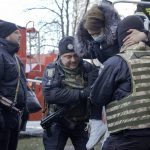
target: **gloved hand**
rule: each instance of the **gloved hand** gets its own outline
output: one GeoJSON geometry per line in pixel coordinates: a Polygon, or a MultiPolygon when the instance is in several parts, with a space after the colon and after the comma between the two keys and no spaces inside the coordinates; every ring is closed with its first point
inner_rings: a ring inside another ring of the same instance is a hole
{"type": "Polygon", "coordinates": [[[80,95],[81,99],[87,99],[90,95],[91,87],[89,86],[80,91],[80,95]]]}
{"type": "Polygon", "coordinates": [[[5,126],[5,121],[2,113],[0,109],[0,129],[3,129],[5,126]]]}

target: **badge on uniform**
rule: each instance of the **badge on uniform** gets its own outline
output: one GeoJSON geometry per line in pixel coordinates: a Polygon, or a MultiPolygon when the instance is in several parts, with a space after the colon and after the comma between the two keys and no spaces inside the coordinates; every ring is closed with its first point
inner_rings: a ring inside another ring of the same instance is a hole
{"type": "Polygon", "coordinates": [[[54,76],[55,72],[55,68],[50,68],[49,70],[48,68],[46,72],[47,76],[48,77],[52,78],[54,76]]]}
{"type": "Polygon", "coordinates": [[[69,50],[73,50],[74,46],[73,48],[73,44],[68,44],[67,47],[69,50]]]}

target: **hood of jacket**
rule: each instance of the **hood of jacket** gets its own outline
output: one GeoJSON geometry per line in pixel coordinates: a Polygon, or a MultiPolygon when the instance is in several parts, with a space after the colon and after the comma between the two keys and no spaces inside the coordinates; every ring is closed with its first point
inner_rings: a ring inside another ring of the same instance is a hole
{"type": "MultiPolygon", "coordinates": [[[[105,37],[105,41],[102,42],[104,42],[108,45],[113,45],[115,40],[116,40],[116,32],[117,26],[120,21],[120,17],[117,12],[112,5],[107,4],[105,3],[101,3],[101,5],[99,5],[99,7],[102,11],[104,13],[105,21],[105,26],[104,31],[105,37]]],[[[84,16],[83,18],[80,22],[78,26],[77,31],[75,37],[75,50],[80,57],[84,57],[86,54],[87,52],[88,54],[91,48],[91,44],[94,40],[93,39],[86,29],[85,29],[83,25],[85,20],[84,21],[84,16]]]]}

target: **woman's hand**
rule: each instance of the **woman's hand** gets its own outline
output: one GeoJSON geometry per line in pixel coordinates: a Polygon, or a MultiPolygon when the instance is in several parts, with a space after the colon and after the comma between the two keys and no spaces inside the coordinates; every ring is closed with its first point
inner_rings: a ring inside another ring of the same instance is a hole
{"type": "Polygon", "coordinates": [[[148,41],[147,35],[143,32],[139,31],[135,29],[129,29],[127,32],[130,34],[126,36],[123,40],[124,44],[122,45],[126,46],[130,46],[137,43],[141,41],[148,41]]]}

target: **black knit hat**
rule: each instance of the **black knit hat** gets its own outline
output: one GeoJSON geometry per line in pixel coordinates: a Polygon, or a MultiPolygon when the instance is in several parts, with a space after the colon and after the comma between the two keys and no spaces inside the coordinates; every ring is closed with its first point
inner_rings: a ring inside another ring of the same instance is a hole
{"type": "Polygon", "coordinates": [[[118,43],[120,48],[123,44],[123,40],[129,33],[126,32],[130,29],[136,29],[140,31],[143,31],[144,29],[144,24],[142,20],[139,16],[135,15],[132,15],[128,16],[121,21],[118,25],[118,31],[117,29],[118,35],[118,43]]]}
{"type": "Polygon", "coordinates": [[[59,54],[61,55],[65,53],[74,52],[74,38],[71,36],[67,36],[63,38],[59,41],[59,47],[58,45],[59,49],[59,54]]]}
{"type": "Polygon", "coordinates": [[[19,28],[13,23],[9,22],[8,22],[1,20],[0,21],[0,38],[4,38],[8,36],[16,30],[19,28]]]}

